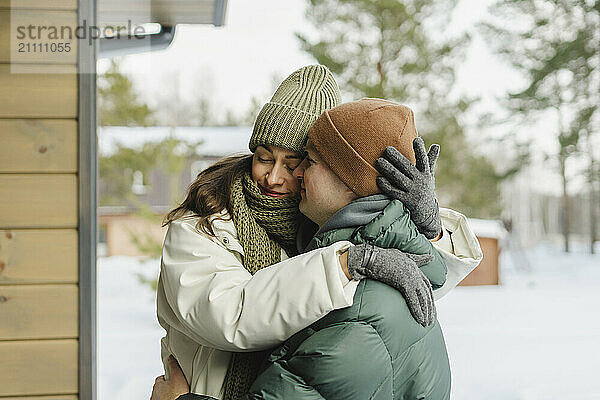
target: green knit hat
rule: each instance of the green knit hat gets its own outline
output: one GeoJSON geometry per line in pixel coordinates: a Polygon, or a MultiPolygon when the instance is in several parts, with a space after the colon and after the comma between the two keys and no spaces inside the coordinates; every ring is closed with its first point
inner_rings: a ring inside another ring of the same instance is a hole
{"type": "Polygon", "coordinates": [[[269,145],[282,147],[301,153],[307,138],[308,129],[321,113],[338,105],[341,101],[339,88],[331,72],[324,65],[311,65],[299,69],[293,73],[282,82],[269,102],[264,105],[256,119],[248,147],[253,153],[258,145],[269,145]]]}

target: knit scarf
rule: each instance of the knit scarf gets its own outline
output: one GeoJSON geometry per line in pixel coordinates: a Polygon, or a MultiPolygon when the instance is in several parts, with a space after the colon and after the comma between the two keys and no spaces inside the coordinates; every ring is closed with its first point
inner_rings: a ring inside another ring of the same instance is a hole
{"type": "MultiPolygon", "coordinates": [[[[232,218],[238,234],[238,238],[244,250],[244,267],[253,275],[261,269],[281,261],[281,247],[291,256],[297,254],[295,243],[295,237],[298,229],[299,213],[298,207],[299,201],[298,197],[288,198],[275,198],[263,195],[249,173],[246,173],[234,182],[231,190],[232,218]]],[[[268,355],[268,351],[255,352],[233,353],[224,382],[224,400],[237,400],[247,393],[260,371],[261,366],[268,355]]]]}

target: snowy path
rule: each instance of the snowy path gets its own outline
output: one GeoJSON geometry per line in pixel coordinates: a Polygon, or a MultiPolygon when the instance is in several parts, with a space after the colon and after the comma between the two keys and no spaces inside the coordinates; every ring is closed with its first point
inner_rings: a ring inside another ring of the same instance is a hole
{"type": "MultiPolygon", "coordinates": [[[[600,370],[600,328],[598,290],[597,286],[600,281],[600,257],[581,254],[565,255],[555,250],[541,247],[526,254],[533,269],[528,273],[514,270],[509,252],[502,255],[502,285],[497,287],[459,287],[437,303],[439,318],[445,334],[453,375],[453,400],[600,400],[600,386],[597,381],[600,370]]],[[[155,318],[154,294],[148,286],[140,284],[136,273],[152,276],[158,271],[158,261],[141,264],[133,258],[113,257],[99,260],[98,269],[98,342],[99,400],[149,399],[154,376],[162,374],[159,340],[163,333],[155,318]]]]}

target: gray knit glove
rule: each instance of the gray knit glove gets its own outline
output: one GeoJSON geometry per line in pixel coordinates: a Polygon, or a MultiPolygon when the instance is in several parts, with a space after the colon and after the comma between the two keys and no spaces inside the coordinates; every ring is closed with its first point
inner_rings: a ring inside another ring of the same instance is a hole
{"type": "Polygon", "coordinates": [[[419,231],[429,239],[434,239],[441,233],[442,225],[439,213],[439,208],[435,193],[434,169],[440,150],[440,145],[432,144],[427,154],[422,138],[418,137],[413,140],[413,146],[416,158],[416,167],[395,148],[389,145],[375,164],[376,169],[383,175],[376,178],[377,183],[382,192],[393,198],[400,200],[409,211],[412,219],[419,231]]]}
{"type": "Polygon", "coordinates": [[[435,317],[435,309],[431,285],[428,279],[419,268],[433,260],[433,255],[417,255],[403,252],[397,249],[386,249],[367,244],[361,244],[348,248],[348,270],[352,278],[356,280],[368,278],[382,282],[400,291],[404,298],[414,319],[423,326],[431,325],[435,317]]]}

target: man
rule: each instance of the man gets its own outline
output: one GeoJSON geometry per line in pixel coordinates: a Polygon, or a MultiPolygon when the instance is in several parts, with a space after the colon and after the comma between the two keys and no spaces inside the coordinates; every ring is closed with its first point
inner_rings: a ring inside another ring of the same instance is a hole
{"type": "MultiPolygon", "coordinates": [[[[299,248],[305,251],[341,240],[349,240],[357,245],[349,249],[348,257],[363,261],[348,264],[361,266],[348,272],[357,280],[364,278],[366,270],[373,267],[372,259],[400,262],[388,248],[394,248],[433,259],[437,253],[419,231],[431,238],[439,239],[438,247],[448,267],[448,280],[444,270],[406,269],[406,274],[422,271],[434,286],[437,299],[457,284],[481,259],[481,251],[463,216],[448,210],[440,210],[447,230],[444,234],[433,188],[433,171],[438,149],[434,145],[427,155],[422,140],[418,139],[411,109],[394,103],[375,99],[364,99],[337,107],[322,114],[309,130],[309,140],[306,147],[307,156],[294,172],[302,186],[300,210],[320,227],[317,233],[300,230],[298,237],[299,248]],[[381,180],[374,165],[381,169],[397,169],[394,182],[381,180]],[[380,194],[377,184],[388,194],[397,199],[393,201],[380,194]],[[444,247],[454,250],[454,255],[444,251],[444,247]],[[388,160],[377,160],[383,152],[388,160]]],[[[396,399],[448,399],[450,391],[450,373],[443,335],[437,322],[428,326],[421,326],[412,318],[402,295],[377,281],[362,280],[357,290],[352,307],[332,312],[321,320],[293,336],[270,356],[265,370],[254,383],[247,398],[259,399],[367,398],[396,399]]],[[[152,399],[170,400],[187,391],[177,372],[168,382],[157,378],[152,399]]],[[[413,278],[401,276],[381,276],[381,282],[413,278]]],[[[418,265],[425,265],[424,259],[414,258],[418,265]]],[[[427,296],[421,296],[416,301],[426,301],[427,296]]],[[[169,362],[176,371],[176,362],[169,362]]],[[[202,396],[186,395],[196,399],[202,396]]]]}

